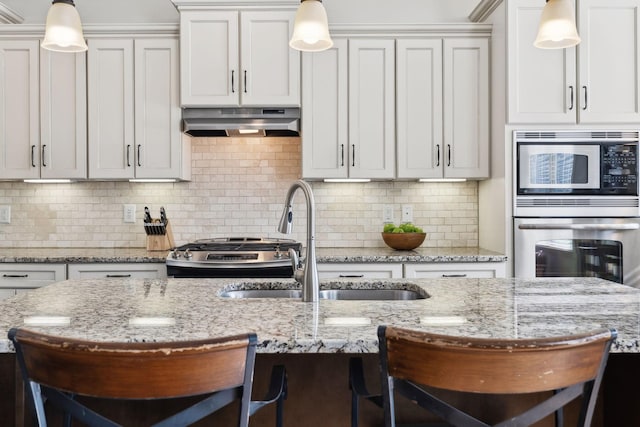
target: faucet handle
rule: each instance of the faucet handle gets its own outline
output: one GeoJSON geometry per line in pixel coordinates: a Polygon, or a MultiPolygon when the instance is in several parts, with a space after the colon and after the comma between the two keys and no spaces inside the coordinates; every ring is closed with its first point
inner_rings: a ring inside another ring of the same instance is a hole
{"type": "Polygon", "coordinates": [[[294,272],[300,268],[300,264],[299,257],[296,250],[292,248],[289,248],[288,253],[289,257],[291,260],[294,272]]]}

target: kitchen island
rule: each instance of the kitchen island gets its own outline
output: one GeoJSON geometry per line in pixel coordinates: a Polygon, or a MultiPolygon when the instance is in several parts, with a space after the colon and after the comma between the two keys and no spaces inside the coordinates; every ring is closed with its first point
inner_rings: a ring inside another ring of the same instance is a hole
{"type": "MultiPolygon", "coordinates": [[[[258,355],[255,388],[261,388],[261,378],[273,363],[284,363],[289,373],[290,397],[285,411],[292,421],[313,415],[313,408],[321,405],[331,408],[330,415],[341,421],[331,424],[324,417],[316,424],[309,420],[306,425],[348,425],[349,395],[346,369],[348,358],[355,354],[361,354],[369,368],[368,377],[376,382],[377,343],[376,329],[379,324],[390,324],[436,332],[479,337],[520,338],[560,335],[603,327],[614,327],[620,333],[612,348],[612,367],[618,354],[625,367],[630,355],[635,361],[640,350],[640,290],[598,279],[446,279],[357,280],[359,279],[321,280],[321,288],[387,288],[418,289],[428,294],[428,298],[405,301],[369,301],[321,300],[318,304],[304,303],[297,299],[275,298],[257,298],[235,299],[222,296],[225,290],[295,288],[297,283],[289,279],[112,279],[63,281],[7,300],[0,304],[0,351],[6,377],[13,350],[5,336],[10,327],[27,325],[31,328],[55,335],[102,341],[166,341],[195,339],[253,331],[258,335],[258,355]]],[[[374,425],[380,418],[379,409],[372,407],[364,409],[362,425],[374,425]]],[[[260,412],[252,425],[261,425],[260,412]]],[[[273,421],[267,414],[264,426],[273,421]]],[[[612,406],[611,412],[619,412],[617,406],[612,406]]]]}

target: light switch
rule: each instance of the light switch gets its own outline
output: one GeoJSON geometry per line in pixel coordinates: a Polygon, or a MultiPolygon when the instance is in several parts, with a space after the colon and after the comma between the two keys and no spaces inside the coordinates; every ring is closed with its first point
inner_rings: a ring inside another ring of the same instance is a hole
{"type": "Polygon", "coordinates": [[[6,224],[10,224],[11,220],[11,206],[9,205],[0,205],[0,223],[6,224]]]}
{"type": "Polygon", "coordinates": [[[136,221],[136,205],[134,204],[127,204],[123,205],[123,219],[125,223],[135,223],[136,221]]]}
{"type": "Polygon", "coordinates": [[[403,205],[402,208],[402,222],[405,223],[409,223],[413,222],[413,210],[411,205],[403,205]]]}
{"type": "Polygon", "coordinates": [[[383,208],[383,222],[386,223],[392,223],[394,222],[393,209],[393,205],[384,205],[383,208]]]}

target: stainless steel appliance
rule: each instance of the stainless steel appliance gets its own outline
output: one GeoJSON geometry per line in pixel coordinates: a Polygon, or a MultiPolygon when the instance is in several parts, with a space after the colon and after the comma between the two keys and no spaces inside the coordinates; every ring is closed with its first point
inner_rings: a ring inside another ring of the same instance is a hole
{"type": "Polygon", "coordinates": [[[293,277],[293,265],[299,261],[289,253],[289,249],[293,249],[295,254],[299,257],[301,252],[302,244],[290,239],[275,239],[244,237],[232,237],[230,238],[217,238],[197,240],[176,248],[169,253],[166,259],[167,273],[169,277],[184,278],[287,278],[293,277]]]}
{"type": "Polygon", "coordinates": [[[514,133],[515,144],[514,155],[514,217],[640,217],[638,185],[638,153],[639,131],[519,131],[514,133]]]}
{"type": "Polygon", "coordinates": [[[598,277],[640,288],[640,222],[638,172],[638,153],[639,131],[519,131],[514,133],[514,271],[516,277],[598,277]]]}
{"type": "Polygon", "coordinates": [[[524,278],[541,277],[597,277],[640,288],[640,218],[514,218],[514,258],[515,276],[524,278]]]}

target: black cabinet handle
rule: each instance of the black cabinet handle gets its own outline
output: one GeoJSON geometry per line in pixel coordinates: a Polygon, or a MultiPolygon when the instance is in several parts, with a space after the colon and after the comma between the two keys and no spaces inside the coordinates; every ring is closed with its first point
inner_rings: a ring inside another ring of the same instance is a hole
{"type": "Polygon", "coordinates": [[[574,106],[574,88],[571,84],[571,86],[569,86],[570,94],[570,104],[569,109],[570,111],[573,110],[574,106]]]}
{"type": "Polygon", "coordinates": [[[460,278],[467,277],[467,274],[442,274],[442,277],[445,278],[460,278]]]}
{"type": "Polygon", "coordinates": [[[584,100],[583,110],[587,110],[588,106],[588,99],[587,86],[583,86],[584,100]]]}
{"type": "Polygon", "coordinates": [[[45,155],[46,145],[44,145],[43,144],[42,149],[41,158],[42,156],[41,162],[43,167],[46,167],[47,165],[45,161],[45,155]]]}
{"type": "Polygon", "coordinates": [[[35,160],[35,150],[36,146],[34,145],[32,145],[31,148],[31,153],[32,167],[36,167],[35,160]]]}
{"type": "Polygon", "coordinates": [[[364,276],[364,274],[341,274],[340,273],[339,278],[363,278],[364,276]]]}
{"type": "Polygon", "coordinates": [[[447,144],[448,152],[447,156],[448,156],[447,162],[447,166],[451,166],[451,145],[449,144],[447,144]]]}
{"type": "Polygon", "coordinates": [[[130,158],[130,153],[131,145],[127,145],[126,151],[126,155],[127,167],[131,167],[130,158]]]}
{"type": "Polygon", "coordinates": [[[340,166],[344,167],[344,144],[341,144],[341,164],[340,166]]]}
{"type": "Polygon", "coordinates": [[[247,93],[247,72],[248,71],[244,70],[244,93],[247,93]]]}
{"type": "Polygon", "coordinates": [[[26,278],[30,275],[26,274],[21,275],[15,274],[3,274],[3,277],[6,278],[26,278]]]}
{"type": "Polygon", "coordinates": [[[231,92],[234,93],[235,93],[235,70],[232,70],[231,73],[231,92]]]}
{"type": "Polygon", "coordinates": [[[138,144],[137,149],[137,164],[138,166],[142,166],[141,163],[140,158],[141,160],[141,144],[138,144]]]}
{"type": "Polygon", "coordinates": [[[352,144],[352,162],[351,166],[354,167],[355,165],[355,144],[352,144]]]}
{"type": "Polygon", "coordinates": [[[131,277],[131,274],[107,274],[106,277],[109,278],[126,278],[131,277]]]}
{"type": "Polygon", "coordinates": [[[436,166],[440,166],[440,146],[438,143],[436,146],[437,151],[436,156],[436,166]]]}

